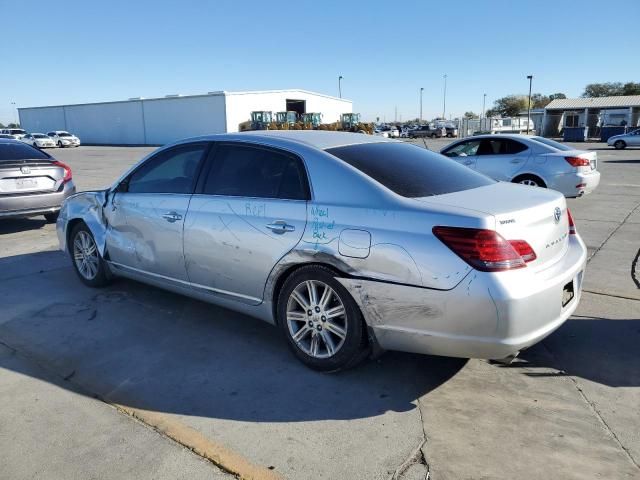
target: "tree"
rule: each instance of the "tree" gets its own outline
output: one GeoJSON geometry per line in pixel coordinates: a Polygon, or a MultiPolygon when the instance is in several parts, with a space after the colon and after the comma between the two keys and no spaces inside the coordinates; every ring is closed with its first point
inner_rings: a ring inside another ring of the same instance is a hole
{"type": "Polygon", "coordinates": [[[21,124],[15,123],[9,123],[7,126],[7,128],[21,128],[20,125],[21,124]]]}
{"type": "Polygon", "coordinates": [[[551,101],[557,99],[565,99],[567,98],[565,94],[563,93],[555,93],[548,96],[551,101]]]}
{"type": "Polygon", "coordinates": [[[0,128],[4,128],[5,126],[1,121],[0,124],[0,128]]]}
{"type": "Polygon", "coordinates": [[[464,113],[464,118],[469,119],[478,118],[478,115],[471,111],[468,111],[464,113]]]}
{"type": "Polygon", "coordinates": [[[628,82],[623,85],[623,91],[622,95],[640,95],[640,83],[630,82],[628,82]]]}
{"type": "Polygon", "coordinates": [[[493,108],[489,109],[487,113],[487,117],[499,115],[505,117],[510,117],[517,116],[519,112],[527,109],[528,103],[528,97],[524,95],[509,95],[495,100],[493,108]]]}

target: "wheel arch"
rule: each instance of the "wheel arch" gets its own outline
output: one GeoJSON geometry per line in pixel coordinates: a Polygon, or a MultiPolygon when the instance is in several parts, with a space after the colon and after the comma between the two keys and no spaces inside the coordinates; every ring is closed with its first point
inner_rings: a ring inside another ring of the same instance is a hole
{"type": "Polygon", "coordinates": [[[527,177],[534,177],[542,182],[542,185],[546,188],[548,188],[548,183],[544,177],[538,173],[534,172],[526,171],[525,172],[519,171],[511,180],[512,183],[516,183],[521,179],[527,177]]]}
{"type": "Polygon", "coordinates": [[[271,312],[276,326],[279,323],[277,313],[278,298],[286,280],[299,269],[310,266],[317,266],[325,268],[333,272],[336,276],[345,277],[352,277],[349,274],[332,264],[319,261],[309,261],[307,262],[297,263],[284,267],[276,273],[271,281],[271,289],[268,297],[271,301],[271,312]]]}

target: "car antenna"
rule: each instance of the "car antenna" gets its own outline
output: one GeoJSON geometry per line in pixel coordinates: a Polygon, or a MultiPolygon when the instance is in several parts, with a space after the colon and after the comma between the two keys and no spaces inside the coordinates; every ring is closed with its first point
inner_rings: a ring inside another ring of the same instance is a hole
{"type": "Polygon", "coordinates": [[[427,145],[426,140],[423,136],[423,141],[425,149],[429,150],[429,147],[427,145]]]}

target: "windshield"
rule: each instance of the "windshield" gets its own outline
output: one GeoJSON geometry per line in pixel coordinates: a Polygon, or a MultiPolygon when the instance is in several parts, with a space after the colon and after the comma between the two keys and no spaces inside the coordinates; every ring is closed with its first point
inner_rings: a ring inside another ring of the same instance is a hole
{"type": "Polygon", "coordinates": [[[563,144],[559,142],[542,137],[536,136],[530,138],[535,141],[546,145],[559,150],[566,151],[575,150],[574,148],[563,144]]]}
{"type": "Polygon", "coordinates": [[[57,135],[60,137],[71,137],[72,135],[68,133],[64,132],[59,132],[57,135]]]}
{"type": "Polygon", "coordinates": [[[327,152],[341,159],[399,195],[411,198],[430,196],[456,192],[489,185],[495,182],[489,178],[457,163],[444,156],[414,145],[394,142],[395,143],[373,143],[353,145],[328,149],[327,152]]]}
{"type": "Polygon", "coordinates": [[[16,134],[25,134],[26,132],[25,130],[19,129],[12,129],[11,128],[10,133],[15,135],[16,134]]]}
{"type": "Polygon", "coordinates": [[[43,134],[33,134],[32,136],[35,138],[47,138],[47,136],[43,134]]]}

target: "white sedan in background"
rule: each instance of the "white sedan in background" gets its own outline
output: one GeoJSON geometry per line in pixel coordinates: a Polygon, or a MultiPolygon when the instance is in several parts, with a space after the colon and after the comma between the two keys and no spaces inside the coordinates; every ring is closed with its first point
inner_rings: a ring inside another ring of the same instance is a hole
{"type": "Polygon", "coordinates": [[[468,167],[499,181],[506,181],[557,190],[567,197],[579,197],[592,192],[600,183],[600,174],[597,169],[597,152],[577,150],[572,147],[543,137],[533,136],[498,134],[474,136],[453,143],[442,149],[440,153],[468,167]]]}
{"type": "Polygon", "coordinates": [[[52,148],[56,147],[56,144],[52,138],[47,135],[40,133],[31,133],[26,135],[19,140],[23,142],[38,148],[52,148]]]}
{"type": "Polygon", "coordinates": [[[80,146],[80,139],[74,135],[68,132],[64,131],[51,131],[46,134],[53,139],[57,146],[61,148],[66,147],[75,147],[80,146]]]}

